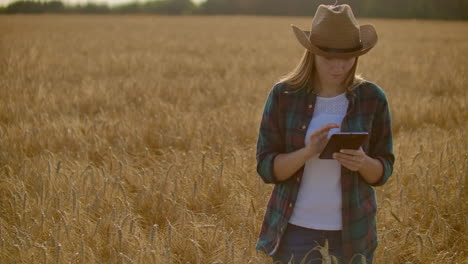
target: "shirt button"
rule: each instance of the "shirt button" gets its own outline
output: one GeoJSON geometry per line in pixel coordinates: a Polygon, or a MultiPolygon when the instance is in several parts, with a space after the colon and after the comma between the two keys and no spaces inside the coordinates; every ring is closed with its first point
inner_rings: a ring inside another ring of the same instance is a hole
{"type": "Polygon", "coordinates": [[[301,128],[304,130],[306,128],[305,124],[304,126],[303,124],[301,128]]]}
{"type": "Polygon", "coordinates": [[[308,108],[312,108],[313,105],[311,104],[309,104],[308,108]]]}
{"type": "Polygon", "coordinates": [[[289,203],[289,207],[292,207],[292,203],[289,203]]]}

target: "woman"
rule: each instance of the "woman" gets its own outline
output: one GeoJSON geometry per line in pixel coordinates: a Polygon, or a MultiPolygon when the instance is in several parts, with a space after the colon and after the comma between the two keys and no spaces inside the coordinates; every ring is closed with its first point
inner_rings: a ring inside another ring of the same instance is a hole
{"type": "Polygon", "coordinates": [[[345,5],[330,6],[320,5],[314,17],[311,31],[303,31],[292,25],[296,38],[307,49],[298,66],[271,89],[266,102],[260,126],[257,147],[257,171],[264,182],[274,184],[274,188],[268,203],[256,248],[272,256],[275,263],[299,263],[306,256],[306,263],[322,263],[322,257],[342,263],[372,263],[373,254],[377,246],[376,219],[377,204],[373,187],[383,185],[392,174],[394,161],[391,122],[391,116],[386,96],[380,87],[355,75],[358,57],[368,52],[377,43],[377,35],[372,25],[359,26],[349,6],[345,5]],[[368,140],[357,150],[344,149],[334,155],[332,160],[317,159],[329,137],[337,131],[348,132],[369,132],[368,140]]]}

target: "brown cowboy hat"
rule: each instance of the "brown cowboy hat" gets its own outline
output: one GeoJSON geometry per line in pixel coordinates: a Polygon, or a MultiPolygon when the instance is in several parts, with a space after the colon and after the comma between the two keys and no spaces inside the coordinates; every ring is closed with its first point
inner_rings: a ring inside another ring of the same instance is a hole
{"type": "Polygon", "coordinates": [[[312,53],[323,56],[344,58],[349,57],[354,57],[362,55],[366,53],[376,45],[378,37],[373,25],[367,25],[359,26],[354,16],[350,6],[346,4],[340,5],[335,5],[331,6],[322,4],[318,7],[312,23],[311,31],[303,31],[297,27],[291,24],[296,37],[303,46],[312,53]]]}

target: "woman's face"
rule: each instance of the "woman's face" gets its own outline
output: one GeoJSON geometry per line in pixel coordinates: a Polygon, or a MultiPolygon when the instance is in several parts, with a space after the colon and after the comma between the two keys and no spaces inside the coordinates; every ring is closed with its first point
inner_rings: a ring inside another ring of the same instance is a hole
{"type": "Polygon", "coordinates": [[[334,58],[315,55],[315,62],[316,68],[319,78],[322,83],[337,85],[341,84],[346,78],[349,72],[354,64],[356,57],[346,58],[345,59],[341,58],[334,58]]]}

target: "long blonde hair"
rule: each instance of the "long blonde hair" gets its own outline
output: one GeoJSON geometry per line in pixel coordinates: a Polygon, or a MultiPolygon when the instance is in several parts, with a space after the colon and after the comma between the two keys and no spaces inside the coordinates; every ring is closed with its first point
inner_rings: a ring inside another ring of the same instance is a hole
{"type": "MultiPolygon", "coordinates": [[[[314,79],[317,73],[315,67],[315,55],[307,50],[306,49],[300,61],[296,67],[292,71],[285,75],[280,78],[279,82],[283,82],[287,84],[290,88],[296,89],[300,89],[304,88],[310,91],[314,90],[314,79]]],[[[361,76],[356,74],[356,70],[359,57],[356,57],[354,64],[345,80],[345,86],[348,91],[351,91],[365,81],[361,76]]]]}

